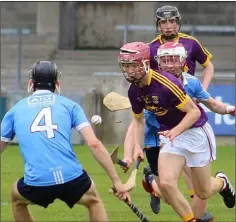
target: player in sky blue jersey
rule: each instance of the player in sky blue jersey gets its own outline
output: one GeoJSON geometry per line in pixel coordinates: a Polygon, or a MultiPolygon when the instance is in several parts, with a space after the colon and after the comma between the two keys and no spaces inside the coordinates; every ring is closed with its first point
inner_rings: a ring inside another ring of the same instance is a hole
{"type": "MultiPolygon", "coordinates": [[[[181,133],[179,132],[180,127],[176,127],[182,114],[175,111],[175,107],[181,110],[185,103],[186,97],[182,90],[182,84],[180,85],[165,72],[158,73],[148,68],[148,63],[149,59],[146,53],[147,47],[140,43],[128,43],[121,48],[119,60],[122,71],[127,79],[132,82],[128,93],[134,114],[136,119],[141,117],[142,108],[154,113],[158,122],[160,123],[160,129],[163,130],[160,134],[170,139],[163,139],[164,145],[160,151],[159,163],[158,164],[161,168],[157,181],[161,184],[162,192],[166,192],[163,196],[173,207],[176,212],[182,217],[183,221],[196,221],[193,214],[184,202],[182,197],[178,196],[172,197],[176,191],[174,187],[179,174],[178,167],[182,168],[182,164],[191,167],[191,174],[195,175],[192,180],[198,180],[196,175],[202,171],[206,178],[198,182],[194,181],[194,188],[197,194],[201,199],[205,199],[219,191],[223,198],[226,206],[230,208],[234,207],[235,203],[234,197],[234,189],[224,173],[218,173],[215,179],[206,174],[206,170],[210,167],[209,163],[215,159],[215,149],[214,134],[210,126],[206,123],[207,119],[206,115],[202,108],[198,106],[201,114],[198,120],[189,129],[181,133]],[[211,191],[205,190],[208,185],[211,191]],[[178,200],[182,199],[182,202],[177,204],[178,200]],[[210,177],[212,183],[208,183],[210,177]],[[196,167],[200,170],[195,172],[196,167]],[[174,95],[178,98],[174,100],[174,95]],[[167,181],[160,182],[162,179],[167,181]]],[[[181,75],[184,62],[183,55],[186,54],[184,47],[178,43],[167,43],[159,48],[161,60],[157,63],[162,67],[166,67],[164,71],[166,71],[177,76],[181,75]],[[179,55],[179,50],[181,53],[181,58],[179,55]]],[[[223,104],[217,108],[219,113],[225,114],[231,112],[235,117],[235,107],[223,104]]],[[[155,164],[151,167],[156,168],[153,173],[157,175],[157,161],[159,151],[156,156],[152,154],[150,158],[146,155],[150,165],[155,164]],[[149,160],[155,158],[155,163],[149,160]]],[[[131,139],[135,137],[134,146],[139,146],[137,133],[142,131],[138,123],[134,128],[134,134],[131,139]]],[[[199,91],[199,98],[204,97],[203,93],[199,91]]],[[[183,120],[181,123],[187,123],[183,120]]]]}
{"type": "Polygon", "coordinates": [[[16,221],[34,221],[33,217],[29,211],[27,206],[30,204],[36,204],[45,208],[57,198],[65,202],[71,208],[76,204],[81,204],[85,206],[89,209],[89,217],[91,221],[108,221],[107,215],[103,204],[94,184],[76,157],[71,142],[71,129],[74,128],[83,136],[96,160],[106,171],[111,180],[119,198],[123,200],[130,199],[125,187],[121,182],[115,170],[109,155],[102,143],[97,139],[83,110],[79,105],[65,97],[55,93],[56,90],[60,92],[60,85],[59,80],[60,74],[55,63],[48,61],[40,61],[35,64],[30,72],[30,78],[28,88],[28,92],[33,89],[34,93],[28,97],[21,100],[7,112],[2,121],[1,126],[1,152],[5,149],[10,141],[16,136],[18,140],[21,153],[24,160],[24,177],[20,178],[14,185],[12,191],[12,201],[14,217],[16,221]]]}

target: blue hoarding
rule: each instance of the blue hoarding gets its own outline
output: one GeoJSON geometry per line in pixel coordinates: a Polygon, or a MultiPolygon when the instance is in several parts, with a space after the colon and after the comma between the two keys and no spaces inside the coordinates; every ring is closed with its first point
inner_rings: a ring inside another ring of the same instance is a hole
{"type": "MultiPolygon", "coordinates": [[[[226,136],[235,135],[235,117],[234,117],[230,115],[222,115],[211,112],[209,109],[204,106],[203,107],[207,114],[209,119],[209,122],[212,127],[214,131],[215,135],[224,135],[226,136]]],[[[208,91],[211,95],[214,98],[227,104],[235,105],[235,86],[233,85],[210,85],[208,89],[208,91]]]]}

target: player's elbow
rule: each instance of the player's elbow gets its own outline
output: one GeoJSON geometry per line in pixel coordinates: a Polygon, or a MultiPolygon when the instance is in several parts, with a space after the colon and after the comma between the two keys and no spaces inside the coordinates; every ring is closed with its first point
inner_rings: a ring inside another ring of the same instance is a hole
{"type": "Polygon", "coordinates": [[[212,75],[214,72],[214,67],[212,63],[213,62],[209,62],[204,68],[205,70],[205,72],[210,72],[212,75]]]}
{"type": "Polygon", "coordinates": [[[194,117],[195,117],[196,122],[200,117],[201,116],[201,112],[197,106],[196,108],[194,108],[193,112],[192,112],[194,117]]]}
{"type": "Polygon", "coordinates": [[[98,149],[101,145],[101,141],[99,139],[95,138],[92,139],[88,141],[87,142],[88,146],[93,149],[98,149]]]}

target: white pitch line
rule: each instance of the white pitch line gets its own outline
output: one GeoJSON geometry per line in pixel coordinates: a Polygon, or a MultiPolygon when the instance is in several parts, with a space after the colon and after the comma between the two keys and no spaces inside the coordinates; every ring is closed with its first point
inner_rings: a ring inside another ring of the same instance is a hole
{"type": "Polygon", "coordinates": [[[1,201],[1,205],[5,206],[8,205],[10,204],[7,202],[5,202],[1,201]]]}

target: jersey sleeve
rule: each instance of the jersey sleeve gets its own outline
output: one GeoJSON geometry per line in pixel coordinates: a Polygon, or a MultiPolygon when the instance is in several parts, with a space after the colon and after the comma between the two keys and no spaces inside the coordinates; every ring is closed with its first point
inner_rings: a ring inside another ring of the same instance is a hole
{"type": "Polygon", "coordinates": [[[194,39],[193,44],[193,52],[195,53],[193,53],[195,60],[199,62],[203,67],[207,66],[210,61],[211,57],[212,59],[212,54],[208,52],[208,50],[201,45],[196,39],[194,39]]]}
{"type": "Polygon", "coordinates": [[[205,101],[209,99],[210,98],[210,94],[205,90],[203,88],[201,83],[199,79],[196,78],[195,88],[195,92],[194,95],[195,93],[195,98],[199,100],[205,101]]]}
{"type": "Polygon", "coordinates": [[[6,113],[1,123],[1,141],[5,142],[9,142],[14,139],[15,134],[14,125],[14,107],[6,113]]]}
{"type": "Polygon", "coordinates": [[[143,102],[139,101],[137,97],[137,93],[136,88],[135,86],[131,85],[128,91],[128,96],[131,104],[133,115],[136,117],[141,117],[143,114],[144,105],[143,102]]]}
{"type": "Polygon", "coordinates": [[[72,114],[72,128],[74,128],[78,131],[80,131],[83,127],[87,126],[91,125],[90,124],[82,108],[77,104],[73,107],[72,114]]]}

